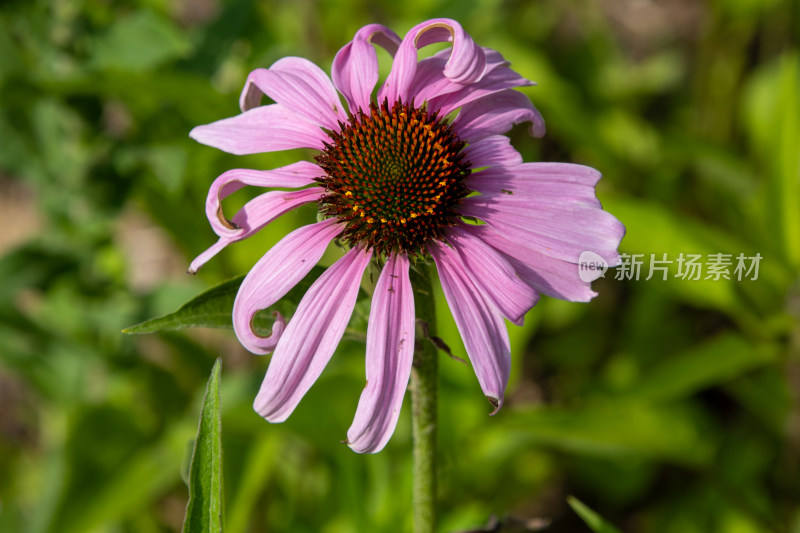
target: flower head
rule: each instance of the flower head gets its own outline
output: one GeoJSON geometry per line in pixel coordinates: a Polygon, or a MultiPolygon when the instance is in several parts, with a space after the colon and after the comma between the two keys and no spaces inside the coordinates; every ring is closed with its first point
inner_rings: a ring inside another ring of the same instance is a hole
{"type": "Polygon", "coordinates": [[[207,216],[220,240],[194,260],[189,270],[195,271],[228,244],[246,238],[301,204],[316,202],[323,221],[296,229],[265,253],[244,279],[234,303],[233,322],[238,339],[250,352],[274,354],[253,407],[270,422],[285,421],[323,370],[339,342],[352,313],[364,271],[372,260],[383,266],[372,299],[366,345],[367,381],[346,441],[358,453],[382,450],[393,432],[410,375],[414,343],[414,299],[408,272],[413,262],[433,259],[448,303],[481,387],[496,410],[501,407],[510,369],[510,347],[504,318],[519,325],[541,293],[573,301],[587,301],[596,295],[578,275],[579,254],[591,250],[613,266],[619,263],[617,249],[625,228],[600,206],[593,189],[601,174],[590,167],[560,163],[525,163],[504,134],[514,125],[527,121],[534,136],[544,135],[544,121],[527,97],[514,88],[533,84],[514,72],[499,52],[478,46],[456,21],[436,18],[413,27],[402,40],[391,30],[375,23],[364,27],[335,56],[330,77],[306,59],[289,57],[250,73],[240,100],[242,114],[193,129],[192,138],[236,155],[307,147],[318,151],[314,163],[306,160],[268,171],[237,169],[222,174],[211,186],[206,206],[207,216]],[[255,313],[276,303],[311,270],[334,238],[347,245],[348,252],[313,283],[288,323],[278,314],[270,337],[261,337],[251,327],[255,313]],[[274,189],[254,198],[229,220],[222,212],[220,200],[247,185],[274,189]],[[378,90],[377,44],[394,57],[390,73],[378,90]],[[420,61],[417,49],[443,41],[453,46],[420,61]],[[261,105],[264,94],[274,102],[261,105]]]}

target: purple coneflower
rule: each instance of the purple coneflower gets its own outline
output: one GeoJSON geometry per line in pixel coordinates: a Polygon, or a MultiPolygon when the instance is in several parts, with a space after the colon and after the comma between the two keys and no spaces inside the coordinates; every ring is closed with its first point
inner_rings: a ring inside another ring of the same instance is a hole
{"type": "Polygon", "coordinates": [[[513,88],[533,84],[521,77],[497,51],[478,46],[455,20],[433,19],[413,27],[402,41],[391,29],[375,23],[364,27],[334,57],[331,79],[309,60],[289,56],[249,75],[240,99],[241,114],[193,129],[193,139],[237,155],[301,148],[317,149],[316,163],[302,161],[270,171],[234,169],[217,178],[209,192],[205,211],[220,240],[192,262],[193,272],[228,244],[244,239],[299,205],[316,201],[323,221],[294,230],[266,253],[243,280],[234,304],[233,325],[240,342],[254,354],[274,353],[253,408],[269,422],[285,421],[323,370],[339,342],[352,313],[363,275],[371,260],[383,266],[372,297],[366,344],[366,384],[346,440],[357,453],[382,450],[394,430],[411,370],[415,336],[414,298],[409,276],[410,264],[432,258],[480,386],[496,410],[501,407],[510,369],[510,347],[504,318],[518,325],[542,293],[571,301],[588,301],[596,294],[577,276],[579,254],[590,250],[615,266],[625,226],[601,208],[593,190],[601,174],[587,166],[559,163],[525,163],[504,134],[514,125],[527,121],[534,136],[544,135],[544,121],[527,97],[513,88]],[[259,336],[252,328],[253,314],[276,303],[314,267],[333,238],[346,245],[349,251],[313,283],[288,323],[278,315],[270,337],[259,336]],[[272,190],[253,199],[229,220],[221,210],[221,199],[248,185],[292,190],[272,190]],[[390,74],[372,99],[379,75],[376,44],[393,56],[390,74]],[[453,46],[419,62],[417,49],[441,41],[453,46]],[[264,94],[275,103],[260,105],[264,94]]]}

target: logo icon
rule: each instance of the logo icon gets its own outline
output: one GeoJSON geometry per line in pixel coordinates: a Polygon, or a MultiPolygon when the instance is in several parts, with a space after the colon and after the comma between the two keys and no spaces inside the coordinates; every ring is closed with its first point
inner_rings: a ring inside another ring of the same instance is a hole
{"type": "Polygon", "coordinates": [[[578,274],[580,279],[584,282],[590,282],[604,276],[608,268],[608,264],[604,258],[595,252],[589,251],[585,251],[580,254],[578,262],[578,274]]]}

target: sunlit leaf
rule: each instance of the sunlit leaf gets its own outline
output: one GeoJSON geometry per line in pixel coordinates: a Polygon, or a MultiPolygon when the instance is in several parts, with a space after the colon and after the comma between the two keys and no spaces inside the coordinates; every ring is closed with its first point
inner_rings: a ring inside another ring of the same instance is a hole
{"type": "Polygon", "coordinates": [[[620,533],[620,531],[605,520],[598,514],[579,500],[573,496],[568,496],[567,501],[571,508],[580,516],[593,532],[598,533],[620,533]]]}
{"type": "Polygon", "coordinates": [[[764,239],[783,255],[793,267],[800,267],[800,157],[797,150],[800,145],[800,58],[796,53],[785,55],[777,61],[760,69],[747,86],[743,103],[744,115],[748,125],[746,129],[767,173],[762,207],[765,228],[764,239]]]}

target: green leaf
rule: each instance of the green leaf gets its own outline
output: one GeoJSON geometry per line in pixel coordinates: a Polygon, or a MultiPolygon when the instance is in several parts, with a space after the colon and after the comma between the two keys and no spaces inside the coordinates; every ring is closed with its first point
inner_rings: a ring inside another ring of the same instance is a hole
{"type": "Polygon", "coordinates": [[[570,506],[581,518],[588,525],[590,529],[596,533],[620,533],[620,531],[606,521],[599,515],[579,500],[573,496],[568,496],[567,501],[570,506]]]}
{"type": "Polygon", "coordinates": [[[757,199],[765,225],[763,238],[784,256],[791,267],[800,268],[800,211],[798,201],[800,197],[800,159],[797,148],[800,141],[800,59],[796,53],[786,53],[777,60],[758,69],[745,88],[743,103],[743,111],[747,126],[744,131],[749,134],[754,150],[760,158],[764,171],[765,197],[757,199]]]}
{"type": "MultiPolygon", "coordinates": [[[[240,276],[222,283],[200,294],[172,313],[148,320],[125,329],[122,333],[131,334],[141,334],[162,331],[172,331],[192,327],[231,328],[233,303],[244,276],[240,276]]],[[[273,306],[259,312],[255,317],[254,326],[258,332],[268,332],[271,327],[273,313],[278,312],[288,319],[294,312],[302,297],[314,281],[323,273],[325,269],[316,265],[308,275],[273,306]]]]}
{"type": "Polygon", "coordinates": [[[189,474],[189,498],[182,533],[217,533],[223,531],[222,443],[221,439],[220,382],[221,360],[217,359],[210,376],[203,402],[198,432],[193,451],[189,474]]]}
{"type": "Polygon", "coordinates": [[[228,328],[232,327],[232,312],[233,304],[237,291],[245,276],[239,277],[226,281],[202,293],[183,305],[176,311],[138,324],[125,329],[122,333],[131,334],[138,334],[177,330],[190,327],[205,327],[228,328]]]}

